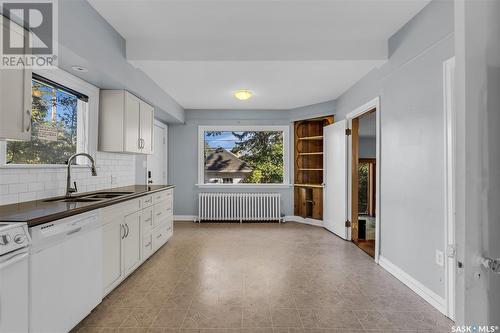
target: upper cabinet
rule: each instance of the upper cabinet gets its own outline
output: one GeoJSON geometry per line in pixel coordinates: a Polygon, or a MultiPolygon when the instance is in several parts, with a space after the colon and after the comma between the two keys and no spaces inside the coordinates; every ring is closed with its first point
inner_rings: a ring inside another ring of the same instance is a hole
{"type": "MultiPolygon", "coordinates": [[[[32,107],[31,96],[31,87],[32,71],[27,68],[14,69],[0,69],[0,139],[31,140],[31,111],[32,107]]],[[[21,45],[28,45],[24,41],[24,32],[23,28],[15,24],[11,24],[10,29],[10,36],[14,39],[18,39],[17,43],[21,45]]],[[[0,22],[1,34],[5,26],[9,21],[0,15],[0,22]]]]}
{"type": "Polygon", "coordinates": [[[101,151],[151,154],[153,151],[153,130],[154,108],[150,105],[132,94],[124,90],[101,90],[99,133],[99,147],[101,151]]]}

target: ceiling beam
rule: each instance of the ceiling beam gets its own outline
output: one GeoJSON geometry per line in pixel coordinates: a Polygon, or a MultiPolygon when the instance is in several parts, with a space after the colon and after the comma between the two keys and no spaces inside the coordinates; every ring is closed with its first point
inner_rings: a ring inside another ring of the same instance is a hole
{"type": "Polygon", "coordinates": [[[327,40],[323,38],[306,40],[284,40],[271,42],[263,40],[251,41],[236,39],[230,41],[213,39],[207,40],[173,40],[140,38],[142,39],[127,39],[126,44],[127,60],[185,61],[310,61],[333,60],[388,60],[388,44],[386,40],[380,41],[327,40]]]}

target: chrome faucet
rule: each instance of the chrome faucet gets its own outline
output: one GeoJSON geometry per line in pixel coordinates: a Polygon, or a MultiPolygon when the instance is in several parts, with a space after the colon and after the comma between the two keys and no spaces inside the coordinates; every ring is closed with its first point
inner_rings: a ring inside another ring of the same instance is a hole
{"type": "Polygon", "coordinates": [[[71,194],[77,192],[78,190],[76,184],[76,182],[74,182],[74,187],[71,187],[71,166],[74,159],[79,156],[84,156],[88,158],[91,162],[91,172],[92,176],[97,176],[94,159],[89,154],[85,153],[76,153],[69,157],[67,164],[67,177],[66,194],[66,198],[72,197],[71,196],[71,194]]]}

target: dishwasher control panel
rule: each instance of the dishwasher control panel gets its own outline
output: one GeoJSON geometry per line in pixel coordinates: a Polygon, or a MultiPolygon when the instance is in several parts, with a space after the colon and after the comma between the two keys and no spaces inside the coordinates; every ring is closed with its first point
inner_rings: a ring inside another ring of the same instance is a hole
{"type": "Polygon", "coordinates": [[[16,222],[0,222],[0,255],[5,254],[23,247],[29,246],[30,242],[30,238],[27,227],[26,223],[16,222]]]}

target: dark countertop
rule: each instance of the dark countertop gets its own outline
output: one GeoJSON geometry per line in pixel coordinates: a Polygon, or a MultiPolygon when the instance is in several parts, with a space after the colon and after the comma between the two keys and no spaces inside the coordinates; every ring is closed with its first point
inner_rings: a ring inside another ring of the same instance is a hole
{"type": "Polygon", "coordinates": [[[79,197],[104,192],[133,192],[116,198],[92,202],[59,202],[55,201],[47,202],[47,200],[52,200],[58,198],[49,198],[40,200],[0,206],[0,221],[9,222],[27,222],[28,226],[31,227],[89,211],[108,206],[138,197],[163,190],[174,188],[173,185],[134,185],[109,189],[105,189],[93,192],[75,194],[73,197],[79,197]]]}

